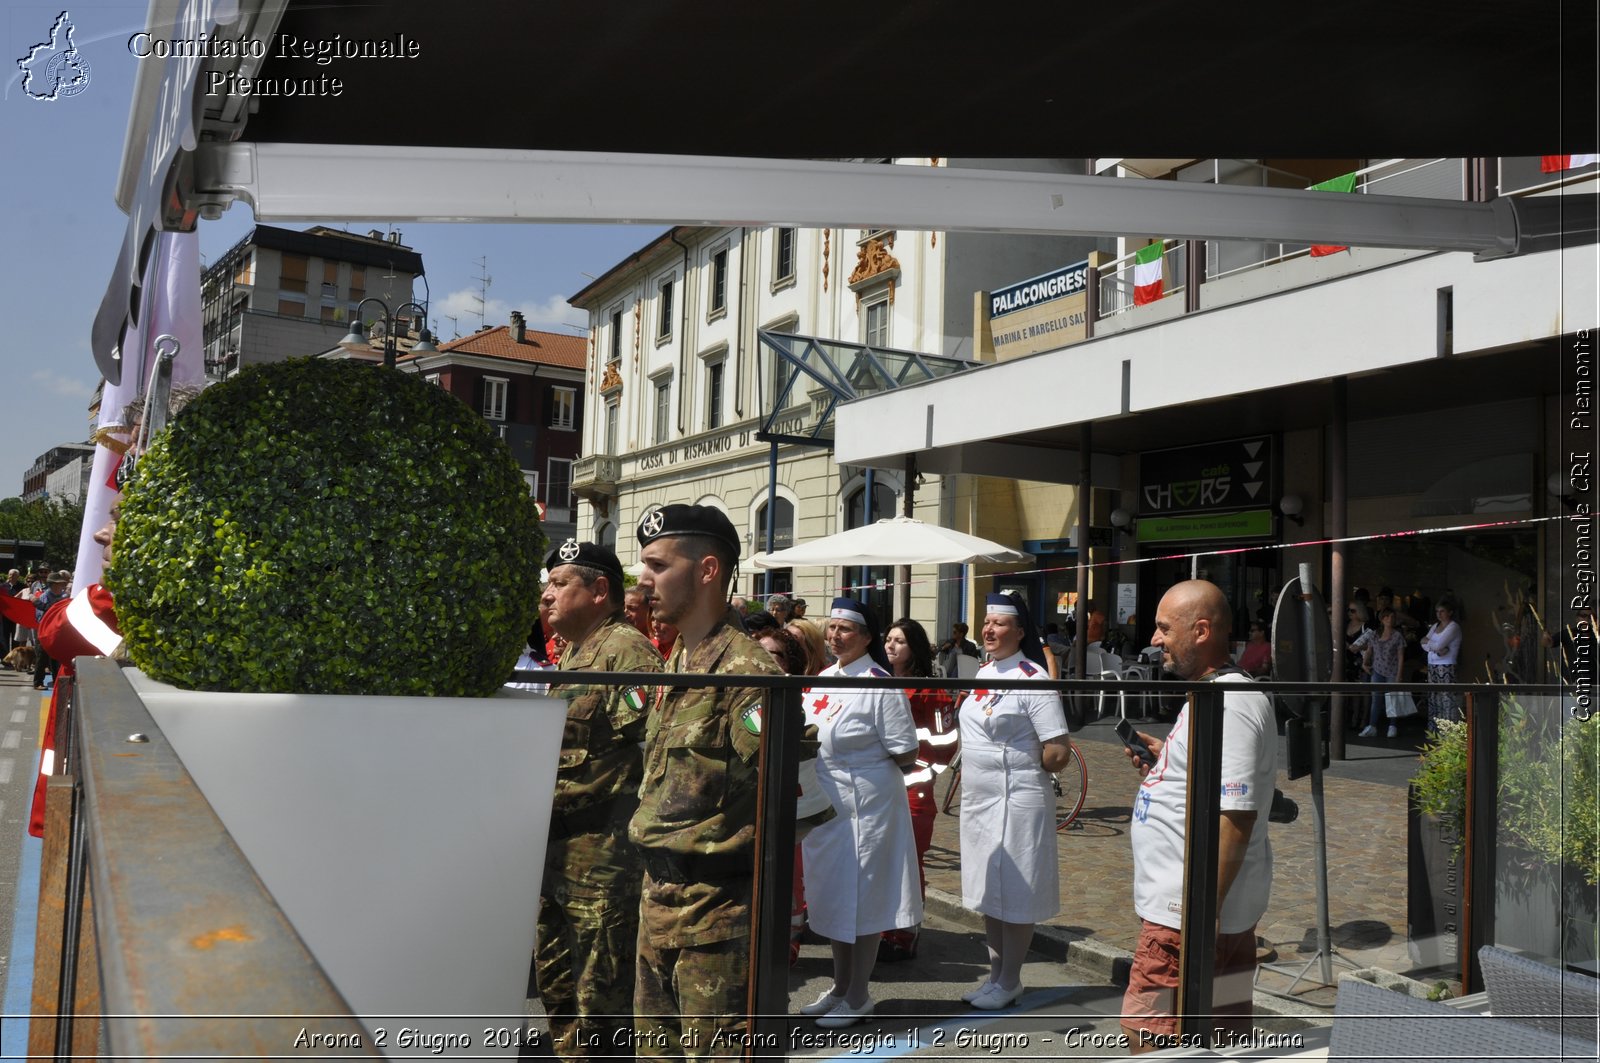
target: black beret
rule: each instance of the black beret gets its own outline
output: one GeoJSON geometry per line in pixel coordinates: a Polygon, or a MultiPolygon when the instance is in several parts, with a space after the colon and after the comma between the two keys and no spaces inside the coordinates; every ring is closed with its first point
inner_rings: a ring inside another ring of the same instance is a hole
{"type": "Polygon", "coordinates": [[[722,542],[730,548],[735,558],[740,556],[741,544],[738,534],[728,517],[720,510],[710,506],[669,504],[647,512],[641,520],[637,530],[638,541],[642,547],[660,538],[683,536],[705,536],[722,542]]]}
{"type": "Polygon", "coordinates": [[[580,543],[574,539],[569,538],[553,549],[547,557],[544,568],[553,572],[559,565],[576,564],[598,570],[610,580],[614,595],[620,598],[624,584],[622,567],[614,551],[605,546],[590,542],[580,543]]]}

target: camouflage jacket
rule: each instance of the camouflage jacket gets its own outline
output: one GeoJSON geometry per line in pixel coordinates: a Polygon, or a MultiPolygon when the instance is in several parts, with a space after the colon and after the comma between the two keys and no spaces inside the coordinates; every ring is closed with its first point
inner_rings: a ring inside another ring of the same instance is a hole
{"type": "MultiPolygon", "coordinates": [[[[648,721],[640,806],[630,823],[629,838],[643,850],[662,850],[680,857],[717,857],[748,861],[753,872],[761,689],[678,688],[664,691],[648,721]]],[[[749,934],[750,876],[720,876],[704,882],[647,884],[640,916],[655,947],[676,948],[731,939],[749,934]]],[[[743,633],[736,622],[726,618],[688,655],[681,640],[666,665],[667,672],[745,675],[782,675],[767,651],[743,633]]]]}
{"type": "MultiPolygon", "coordinates": [[[[655,689],[636,686],[560,685],[554,691],[568,703],[556,784],[554,810],[567,815],[623,795],[630,797],[638,791],[642,763],[639,745],[644,735],[649,704],[657,698],[655,689]]],[[[650,642],[624,619],[607,619],[578,646],[569,648],[559,663],[560,671],[660,672],[662,660],[650,642]]]]}

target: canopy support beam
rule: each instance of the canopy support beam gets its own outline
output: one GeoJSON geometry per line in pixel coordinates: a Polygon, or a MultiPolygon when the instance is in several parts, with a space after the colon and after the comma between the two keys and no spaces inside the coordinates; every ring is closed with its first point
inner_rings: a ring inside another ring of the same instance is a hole
{"type": "Polygon", "coordinates": [[[1562,233],[1569,244],[1594,231],[1594,196],[1478,202],[989,170],[750,158],[484,149],[239,142],[200,144],[190,205],[213,217],[236,199],[249,202],[259,221],[588,222],[725,225],[756,218],[782,225],[1113,236],[1153,232],[1184,239],[1264,240],[1472,252],[1491,257],[1519,253],[1550,232],[1562,233]],[[1564,224],[1543,217],[1564,210],[1564,224]]]}

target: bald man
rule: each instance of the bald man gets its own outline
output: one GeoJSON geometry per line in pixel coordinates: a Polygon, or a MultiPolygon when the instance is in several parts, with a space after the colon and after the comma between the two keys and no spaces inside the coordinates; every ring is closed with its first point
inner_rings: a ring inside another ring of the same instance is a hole
{"type": "MultiPolygon", "coordinates": [[[[1205,580],[1191,580],[1172,587],[1158,605],[1153,645],[1161,648],[1164,668],[1184,680],[1225,682],[1234,688],[1224,698],[1218,888],[1219,913],[1212,1015],[1206,1029],[1224,1045],[1250,1033],[1256,924],[1267,909],[1273,864],[1264,821],[1272,800],[1276,770],[1276,725],[1270,697],[1249,689],[1250,678],[1230,665],[1231,609],[1219,588],[1205,580]]],[[[1189,759],[1187,707],[1179,715],[1165,742],[1139,732],[1138,736],[1156,758],[1153,768],[1128,752],[1143,781],[1134,803],[1130,833],[1134,862],[1134,903],[1142,925],[1123,1005],[1123,1027],[1133,1054],[1177,1045],[1178,1026],[1175,1008],[1181,926],[1189,759]]]]}

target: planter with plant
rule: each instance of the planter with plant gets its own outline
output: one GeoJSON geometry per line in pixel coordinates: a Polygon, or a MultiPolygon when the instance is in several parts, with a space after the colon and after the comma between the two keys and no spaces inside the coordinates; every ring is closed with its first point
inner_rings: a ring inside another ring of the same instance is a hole
{"type": "MultiPolygon", "coordinates": [[[[1588,959],[1596,956],[1595,901],[1600,872],[1600,716],[1583,721],[1566,716],[1559,702],[1547,699],[1505,700],[1499,717],[1498,784],[1494,795],[1496,822],[1496,936],[1501,942],[1568,959],[1588,959]],[[1552,919],[1557,910],[1565,919],[1552,919]]],[[[1440,821],[1460,854],[1465,832],[1468,726],[1463,723],[1439,721],[1436,733],[1426,741],[1412,786],[1416,811],[1440,821]]]]}
{"type": "Polygon", "coordinates": [[[126,489],[106,583],[113,590],[137,694],[275,901],[357,1014],[454,1016],[420,1021],[429,1036],[472,1036],[470,1015],[521,1011],[536,913],[526,894],[540,873],[565,710],[559,701],[502,689],[534,623],[544,542],[533,501],[512,455],[488,424],[453,396],[406,373],[348,362],[301,360],[250,368],[191,401],[144,455],[126,489]]]}

